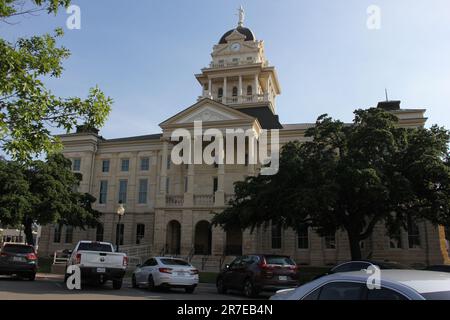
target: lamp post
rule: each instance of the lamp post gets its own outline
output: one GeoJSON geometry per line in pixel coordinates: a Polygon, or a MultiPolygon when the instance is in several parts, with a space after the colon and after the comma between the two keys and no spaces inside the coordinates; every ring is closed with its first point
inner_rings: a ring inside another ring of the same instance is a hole
{"type": "Polygon", "coordinates": [[[119,252],[120,236],[120,229],[121,220],[125,213],[125,209],[123,205],[122,201],[119,201],[119,204],[117,208],[116,212],[118,216],[119,217],[118,222],[116,229],[116,248],[117,252],[119,252]]]}

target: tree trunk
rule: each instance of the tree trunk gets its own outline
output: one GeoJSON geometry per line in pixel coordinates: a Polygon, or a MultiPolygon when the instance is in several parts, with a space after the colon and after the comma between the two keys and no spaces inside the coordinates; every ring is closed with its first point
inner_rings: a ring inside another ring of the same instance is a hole
{"type": "Polygon", "coordinates": [[[353,261],[362,259],[362,255],[361,251],[360,242],[359,233],[352,233],[351,231],[347,230],[350,247],[351,256],[351,260],[353,261]]]}
{"type": "Polygon", "coordinates": [[[26,238],[26,242],[29,246],[30,245],[34,246],[34,242],[32,230],[33,220],[30,218],[26,217],[24,220],[24,231],[26,238]]]}

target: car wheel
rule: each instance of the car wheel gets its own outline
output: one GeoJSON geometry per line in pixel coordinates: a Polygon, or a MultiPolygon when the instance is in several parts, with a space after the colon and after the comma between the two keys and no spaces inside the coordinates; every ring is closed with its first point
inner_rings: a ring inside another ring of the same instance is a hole
{"type": "Polygon", "coordinates": [[[255,297],[257,295],[257,291],[256,291],[254,286],[251,280],[249,279],[247,279],[244,284],[244,293],[246,297],[251,298],[255,297]]]}
{"type": "Polygon", "coordinates": [[[123,281],[124,280],[120,279],[118,280],[113,280],[113,288],[117,290],[121,289],[123,281]]]}
{"type": "Polygon", "coordinates": [[[195,291],[195,286],[190,286],[192,287],[186,287],[185,290],[186,293],[191,294],[195,291]]]}
{"type": "Polygon", "coordinates": [[[36,277],[36,273],[33,273],[29,275],[28,274],[27,279],[30,281],[34,281],[36,277]]]}
{"type": "Polygon", "coordinates": [[[216,285],[218,293],[221,294],[225,294],[227,293],[227,289],[224,284],[224,282],[222,278],[219,278],[217,281],[216,285]]]}
{"type": "Polygon", "coordinates": [[[132,280],[132,288],[138,288],[138,285],[137,284],[135,275],[133,273],[132,280]]]}
{"type": "Polygon", "coordinates": [[[152,291],[155,290],[155,285],[152,275],[149,275],[148,280],[148,289],[152,291]]]}

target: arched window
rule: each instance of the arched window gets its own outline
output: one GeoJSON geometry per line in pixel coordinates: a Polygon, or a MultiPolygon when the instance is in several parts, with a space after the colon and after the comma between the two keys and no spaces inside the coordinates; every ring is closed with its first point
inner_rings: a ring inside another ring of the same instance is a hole
{"type": "Polygon", "coordinates": [[[282,245],[282,228],[280,224],[272,224],[271,232],[272,244],[272,249],[281,249],[282,245]]]}
{"type": "Polygon", "coordinates": [[[104,229],[103,224],[99,223],[97,226],[96,231],[96,241],[101,242],[103,241],[104,237],[104,229]]]}
{"type": "Polygon", "coordinates": [[[218,98],[222,98],[223,96],[223,88],[219,88],[218,91],[218,98]]]}
{"type": "Polygon", "coordinates": [[[232,94],[233,97],[236,97],[238,94],[238,88],[237,87],[233,87],[232,94]]]}
{"type": "Polygon", "coordinates": [[[247,87],[247,95],[252,95],[253,93],[252,86],[250,85],[248,86],[247,87]]]}

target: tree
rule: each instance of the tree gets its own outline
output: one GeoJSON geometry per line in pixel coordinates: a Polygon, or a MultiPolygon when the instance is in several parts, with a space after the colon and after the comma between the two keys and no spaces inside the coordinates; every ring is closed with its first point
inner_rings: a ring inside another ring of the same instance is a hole
{"type": "Polygon", "coordinates": [[[312,140],[304,143],[290,142],[283,147],[280,159],[280,169],[277,175],[249,177],[244,181],[235,183],[235,198],[225,210],[214,217],[213,223],[226,229],[236,226],[253,229],[270,222],[297,230],[306,224],[315,229],[321,236],[341,230],[346,231],[349,241],[352,259],[361,259],[360,242],[370,236],[377,224],[382,223],[386,226],[388,234],[392,235],[408,225],[408,221],[428,221],[434,224],[450,225],[450,173],[448,149],[449,132],[442,128],[399,128],[396,116],[376,108],[367,110],[357,110],[352,124],[348,125],[324,115],[318,118],[315,127],[308,129],[305,136],[312,140]]]}
{"type": "Polygon", "coordinates": [[[80,174],[72,173],[71,168],[71,161],[60,154],[51,154],[46,161],[35,161],[27,165],[10,161],[0,161],[0,220],[3,225],[23,225],[27,243],[33,244],[32,227],[34,222],[40,225],[55,223],[62,225],[69,225],[74,227],[85,228],[86,226],[95,227],[101,214],[97,211],[92,209],[92,204],[97,200],[89,194],[75,191],[82,178],[80,174]]]}
{"type": "MultiPolygon", "coordinates": [[[[86,99],[75,97],[64,98],[56,96],[45,86],[44,79],[50,77],[58,78],[62,76],[63,66],[63,61],[70,56],[69,50],[63,47],[57,47],[57,39],[63,35],[63,30],[57,29],[54,33],[28,38],[20,38],[13,43],[0,38],[0,146],[16,160],[28,161],[38,154],[57,151],[60,146],[59,139],[51,135],[51,129],[56,128],[63,129],[68,132],[81,124],[96,128],[101,127],[104,123],[111,109],[112,99],[108,97],[97,87],[91,88],[86,99]]],[[[45,10],[50,13],[56,13],[60,6],[66,6],[70,5],[70,0],[31,0],[37,7],[24,7],[24,1],[12,0],[0,0],[0,21],[8,22],[8,18],[25,14],[32,14],[40,10],[45,10]]]]}

